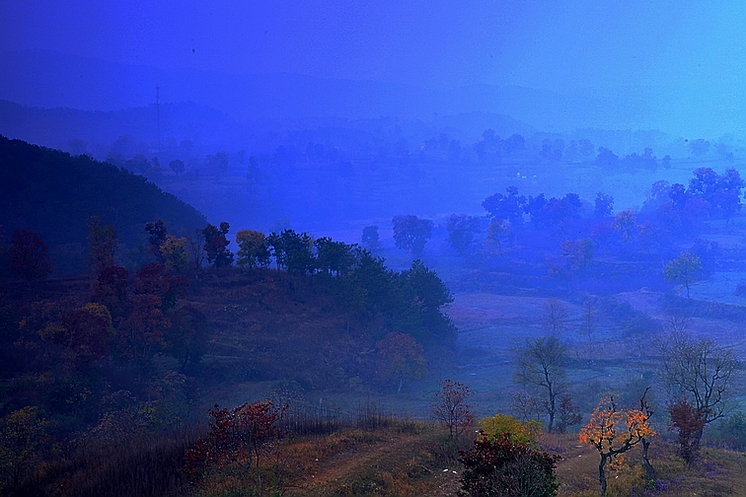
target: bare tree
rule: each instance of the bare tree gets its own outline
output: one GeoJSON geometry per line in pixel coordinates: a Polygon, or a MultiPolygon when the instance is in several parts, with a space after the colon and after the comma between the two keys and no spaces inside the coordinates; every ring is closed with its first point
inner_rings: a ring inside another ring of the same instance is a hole
{"type": "Polygon", "coordinates": [[[691,325],[692,319],[689,313],[683,309],[679,308],[672,308],[667,311],[664,323],[664,329],[668,334],[673,335],[684,333],[688,331],[691,325]]]}
{"type": "Polygon", "coordinates": [[[527,341],[517,351],[517,369],[515,375],[516,380],[527,388],[537,391],[543,399],[543,408],[548,418],[547,430],[552,431],[554,427],[555,416],[557,412],[559,397],[566,392],[567,384],[564,368],[567,358],[567,348],[554,336],[525,340],[527,341]]]}
{"type": "Polygon", "coordinates": [[[473,423],[473,416],[468,399],[474,394],[468,386],[450,379],[446,379],[441,384],[440,390],[436,392],[432,407],[433,416],[445,427],[449,429],[449,435],[451,439],[458,438],[459,435],[473,423]]]}
{"type": "Polygon", "coordinates": [[[663,364],[661,375],[672,402],[686,401],[703,416],[704,423],[694,436],[693,440],[697,445],[701,438],[704,426],[726,415],[730,408],[728,399],[738,364],[731,350],[719,346],[707,338],[696,338],[684,331],[676,331],[657,341],[663,364]]]}
{"type": "Polygon", "coordinates": [[[565,305],[559,300],[555,298],[549,298],[544,305],[544,313],[542,319],[544,327],[552,336],[557,336],[564,330],[566,323],[568,314],[565,305]]]}
{"type": "Polygon", "coordinates": [[[592,335],[595,329],[597,323],[598,303],[597,299],[594,297],[588,297],[583,304],[583,310],[582,321],[580,329],[580,334],[586,334],[589,341],[592,341],[592,335]]]}

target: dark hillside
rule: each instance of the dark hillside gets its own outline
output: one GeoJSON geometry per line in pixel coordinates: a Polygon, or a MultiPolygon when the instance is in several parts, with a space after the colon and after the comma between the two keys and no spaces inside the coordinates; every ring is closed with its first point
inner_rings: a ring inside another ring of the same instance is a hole
{"type": "Polygon", "coordinates": [[[160,218],[176,233],[189,232],[206,224],[205,217],[192,207],[139,176],[107,163],[96,161],[86,156],[76,156],[0,136],[0,222],[8,238],[14,230],[24,228],[38,232],[46,242],[52,246],[73,243],[85,244],[88,229],[86,223],[88,217],[97,216],[105,223],[115,226],[120,241],[129,246],[135,245],[142,236],[144,224],[160,218]]]}

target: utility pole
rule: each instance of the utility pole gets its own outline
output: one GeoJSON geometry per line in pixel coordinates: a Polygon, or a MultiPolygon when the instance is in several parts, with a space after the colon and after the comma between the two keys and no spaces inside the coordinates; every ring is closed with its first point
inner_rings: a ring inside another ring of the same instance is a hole
{"type": "Polygon", "coordinates": [[[159,86],[157,83],[156,88],[156,97],[157,119],[157,144],[156,148],[160,151],[160,115],[159,92],[159,86]]]}

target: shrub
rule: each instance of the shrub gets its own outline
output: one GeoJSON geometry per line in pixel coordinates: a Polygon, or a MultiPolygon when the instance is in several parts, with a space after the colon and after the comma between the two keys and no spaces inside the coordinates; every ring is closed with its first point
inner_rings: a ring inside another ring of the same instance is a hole
{"type": "Polygon", "coordinates": [[[547,454],[527,444],[514,442],[507,435],[499,440],[492,440],[483,434],[475,442],[474,446],[469,451],[461,451],[461,460],[465,468],[461,479],[462,489],[459,493],[460,496],[484,497],[499,496],[527,496],[546,497],[555,495],[559,486],[556,480],[555,468],[558,457],[547,454]]]}

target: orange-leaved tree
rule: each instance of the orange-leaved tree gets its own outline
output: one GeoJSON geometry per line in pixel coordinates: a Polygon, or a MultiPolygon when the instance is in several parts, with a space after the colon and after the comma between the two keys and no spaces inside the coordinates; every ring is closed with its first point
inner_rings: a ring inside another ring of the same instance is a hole
{"type": "Polygon", "coordinates": [[[593,446],[600,454],[599,470],[600,496],[605,496],[607,484],[605,471],[607,464],[613,469],[619,470],[624,462],[624,454],[642,441],[655,435],[654,429],[648,422],[650,415],[638,409],[619,409],[614,402],[613,397],[602,399],[592,414],[589,423],[580,429],[579,442],[593,446]]]}

